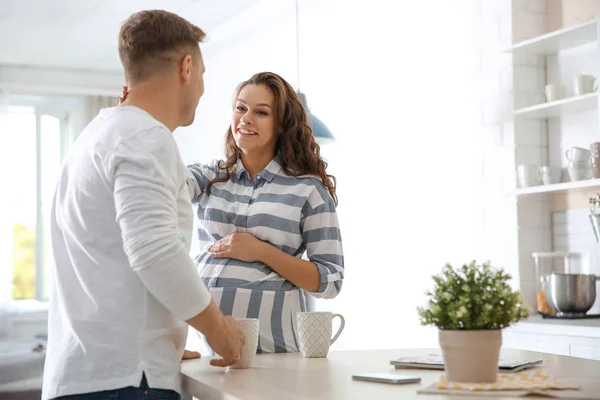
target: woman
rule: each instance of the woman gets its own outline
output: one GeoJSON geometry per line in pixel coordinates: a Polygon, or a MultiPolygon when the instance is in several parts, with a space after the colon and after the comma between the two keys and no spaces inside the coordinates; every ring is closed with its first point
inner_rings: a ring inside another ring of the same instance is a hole
{"type": "Polygon", "coordinates": [[[307,113],[295,91],[284,79],[274,73],[262,72],[239,84],[236,92],[231,125],[226,134],[226,160],[189,166],[188,186],[193,203],[197,205],[198,230],[202,251],[196,258],[198,270],[223,313],[239,318],[258,318],[260,327],[258,352],[298,352],[295,318],[297,312],[306,310],[305,291],[316,297],[333,298],[340,292],[344,274],[342,245],[336,212],[335,177],[326,174],[327,164],[322,159],[307,118],[307,113]],[[308,261],[301,258],[306,251],[308,261]]]}

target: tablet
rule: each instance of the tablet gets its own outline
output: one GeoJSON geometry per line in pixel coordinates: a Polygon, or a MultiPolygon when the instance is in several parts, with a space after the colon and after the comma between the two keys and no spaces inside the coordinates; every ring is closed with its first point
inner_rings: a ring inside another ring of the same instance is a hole
{"type": "Polygon", "coordinates": [[[403,375],[399,374],[391,373],[364,373],[362,374],[356,374],[352,376],[352,380],[356,380],[374,382],[396,384],[403,384],[416,383],[420,382],[421,378],[416,376],[403,375]]]}

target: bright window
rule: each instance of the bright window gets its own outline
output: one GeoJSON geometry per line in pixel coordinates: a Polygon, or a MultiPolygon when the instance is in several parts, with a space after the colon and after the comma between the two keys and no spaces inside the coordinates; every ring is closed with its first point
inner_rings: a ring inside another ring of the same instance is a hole
{"type": "Polygon", "coordinates": [[[0,301],[33,299],[44,300],[48,299],[48,272],[52,258],[49,234],[49,217],[53,194],[62,156],[61,149],[65,117],[47,114],[34,107],[11,106],[0,112],[0,133],[3,138],[4,145],[0,147],[0,176],[4,185],[3,205],[0,214],[0,258],[2,267],[0,271],[0,301]]]}

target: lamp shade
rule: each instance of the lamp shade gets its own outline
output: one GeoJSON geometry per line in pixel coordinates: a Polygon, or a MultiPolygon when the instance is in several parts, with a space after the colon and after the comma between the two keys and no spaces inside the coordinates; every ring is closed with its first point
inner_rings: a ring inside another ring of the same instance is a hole
{"type": "Polygon", "coordinates": [[[309,121],[316,141],[320,144],[330,143],[336,140],[335,139],[332,133],[326,125],[317,117],[311,112],[307,104],[306,96],[303,92],[298,92],[299,97],[307,112],[309,121]]]}

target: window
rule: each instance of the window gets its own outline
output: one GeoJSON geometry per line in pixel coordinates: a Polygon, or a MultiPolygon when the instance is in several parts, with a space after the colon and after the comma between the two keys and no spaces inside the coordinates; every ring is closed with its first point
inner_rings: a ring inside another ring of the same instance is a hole
{"type": "Polygon", "coordinates": [[[67,112],[46,111],[43,107],[25,106],[10,106],[0,111],[0,133],[3,139],[3,144],[0,148],[0,176],[4,185],[3,202],[0,221],[0,258],[2,262],[0,272],[0,300],[48,300],[48,274],[52,260],[49,232],[49,219],[53,195],[62,157],[62,150],[68,137],[66,130],[67,112]]]}

